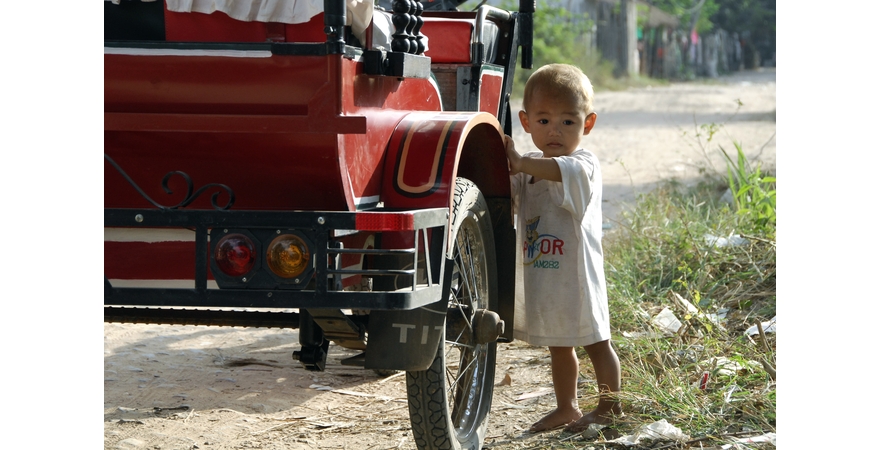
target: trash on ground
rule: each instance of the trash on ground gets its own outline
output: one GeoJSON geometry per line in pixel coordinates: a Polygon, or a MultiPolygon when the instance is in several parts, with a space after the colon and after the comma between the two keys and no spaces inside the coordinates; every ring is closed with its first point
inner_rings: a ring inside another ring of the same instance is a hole
{"type": "Polygon", "coordinates": [[[741,443],[749,444],[750,443],[770,443],[776,445],[776,432],[769,432],[762,435],[751,437],[736,438],[736,442],[741,443]]]}
{"type": "Polygon", "coordinates": [[[683,442],[689,440],[689,436],[685,434],[678,428],[668,423],[664,418],[653,423],[646,425],[642,425],[635,433],[617,438],[607,442],[621,444],[627,446],[633,446],[638,444],[641,439],[656,441],[674,441],[683,442]]]}
{"type": "MultiPolygon", "coordinates": [[[[773,318],[767,321],[761,323],[764,333],[776,332],[776,315],[773,318]]],[[[759,331],[757,325],[753,325],[745,331],[745,334],[751,336],[759,334],[759,331]]]]}
{"type": "Polygon", "coordinates": [[[672,292],[673,296],[673,300],[681,307],[684,309],[687,314],[694,315],[698,314],[699,312],[698,308],[679,294],[675,292],[672,292]]]}
{"type": "Polygon", "coordinates": [[[586,429],[580,432],[581,438],[589,439],[593,439],[599,436],[600,432],[607,426],[605,425],[594,423],[590,423],[586,429]]]}
{"type": "Polygon", "coordinates": [[[381,395],[377,395],[355,391],[348,390],[342,389],[336,389],[329,386],[322,385],[318,384],[313,384],[308,387],[321,391],[328,391],[339,394],[363,397],[377,398],[377,399],[389,401],[390,400],[395,400],[391,397],[381,395]]]}
{"type": "Polygon", "coordinates": [[[527,393],[525,393],[516,398],[515,401],[519,401],[527,399],[532,398],[538,397],[553,393],[553,389],[549,388],[543,388],[539,390],[527,393]]]}
{"type": "Polygon", "coordinates": [[[643,331],[631,332],[625,331],[622,333],[624,337],[632,339],[640,338],[657,339],[666,337],[661,333],[652,330],[650,331],[643,331]]]}
{"type": "Polygon", "coordinates": [[[751,437],[735,438],[731,440],[735,443],[733,444],[725,444],[720,447],[721,450],[737,449],[744,448],[740,444],[746,444],[769,443],[775,446],[776,444],[776,433],[772,432],[769,432],[762,435],[751,437]]]}
{"type": "Polygon", "coordinates": [[[733,375],[743,369],[755,370],[762,367],[760,363],[756,361],[739,362],[725,357],[718,357],[702,361],[700,364],[703,367],[715,368],[714,373],[718,375],[728,376],[733,375]]]}
{"type": "Polygon", "coordinates": [[[666,333],[673,334],[678,332],[682,325],[680,321],[668,307],[665,308],[652,319],[652,323],[666,333]]]}
{"type": "Polygon", "coordinates": [[[748,244],[749,240],[738,235],[732,233],[727,237],[716,236],[711,234],[705,234],[704,237],[705,242],[710,246],[720,248],[732,246],[740,246],[748,244]]]}
{"type": "Polygon", "coordinates": [[[698,382],[698,387],[700,390],[704,390],[707,388],[710,375],[709,371],[704,371],[700,377],[699,381],[698,382]]]}

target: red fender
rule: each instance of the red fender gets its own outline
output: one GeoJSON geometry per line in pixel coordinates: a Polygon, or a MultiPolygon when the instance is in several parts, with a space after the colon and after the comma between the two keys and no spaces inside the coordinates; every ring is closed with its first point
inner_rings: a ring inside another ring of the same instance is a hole
{"type": "Polygon", "coordinates": [[[476,183],[486,198],[510,198],[509,172],[504,147],[502,130],[498,121],[493,115],[483,112],[414,112],[404,117],[393,132],[388,146],[382,192],[382,198],[386,208],[416,209],[442,207],[451,207],[454,190],[454,180],[458,177],[465,177],[476,183]]]}
{"type": "Polygon", "coordinates": [[[485,197],[510,197],[508,169],[501,128],[496,118],[490,114],[482,112],[415,112],[404,117],[397,126],[390,139],[386,158],[382,197],[386,207],[411,209],[445,207],[451,205],[455,177],[460,176],[476,182],[485,197]]]}
{"type": "MultiPolygon", "coordinates": [[[[386,154],[382,191],[382,198],[386,208],[416,209],[440,207],[451,208],[455,177],[463,177],[475,182],[488,202],[493,221],[498,279],[498,312],[507,325],[501,341],[512,341],[512,325],[514,321],[514,284],[515,236],[511,219],[509,170],[504,146],[502,128],[494,115],[483,112],[419,112],[409,114],[402,119],[392,134],[386,154]]],[[[451,256],[452,240],[447,239],[447,257],[451,256]]]]}

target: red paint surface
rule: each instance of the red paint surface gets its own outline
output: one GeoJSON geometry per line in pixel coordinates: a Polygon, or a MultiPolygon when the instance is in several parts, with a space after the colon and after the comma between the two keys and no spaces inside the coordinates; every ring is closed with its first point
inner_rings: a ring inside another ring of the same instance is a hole
{"type": "Polygon", "coordinates": [[[323,31],[324,14],[321,13],[311,18],[309,22],[297,24],[288,24],[257,22],[247,22],[234,19],[219,11],[210,14],[196,13],[185,13],[171,12],[165,9],[165,20],[166,40],[180,42],[258,42],[275,41],[298,42],[326,42],[326,35],[323,31]]]}
{"type": "MultiPolygon", "coordinates": [[[[442,113],[439,92],[429,79],[364,76],[362,63],[339,55],[242,57],[202,56],[141,56],[106,54],[104,58],[105,150],[152,200],[169,207],[182,201],[187,188],[181,176],[172,176],[169,183],[172,194],[165,193],[161,184],[163,176],[176,170],[189,174],[195,189],[213,183],[225,184],[235,192],[234,210],[355,210],[358,202],[386,201],[386,206],[421,208],[448,205],[462,141],[473,121],[488,124],[488,117],[473,118],[475,113],[442,113]],[[389,191],[404,126],[398,126],[406,117],[415,130],[404,176],[407,184],[420,185],[437,180],[437,188],[427,197],[411,198],[389,191]],[[438,171],[432,168],[439,147],[446,151],[438,171]],[[450,120],[456,125],[443,132],[450,120]],[[266,127],[260,126],[260,118],[266,118],[266,127]]],[[[109,242],[105,244],[105,275],[109,278],[134,279],[193,279],[195,268],[192,242],[157,243],[109,242]]],[[[222,14],[166,14],[169,41],[258,42],[277,37],[278,25],[235,21],[222,14]]],[[[106,162],[104,201],[107,208],[153,208],[106,162]]],[[[430,45],[439,53],[448,42],[457,58],[470,59],[470,23],[466,32],[439,34],[430,45]]],[[[481,96],[480,107],[497,114],[498,95],[481,96]]],[[[210,190],[187,208],[211,210],[210,190]]],[[[412,225],[386,221],[372,226],[381,229],[410,229],[412,225]]],[[[365,236],[346,237],[346,248],[363,248],[365,236]]],[[[500,77],[485,77],[487,95],[501,85],[500,77]]],[[[343,255],[343,266],[360,265],[360,256],[343,255]]],[[[294,39],[324,41],[323,32],[294,39]]],[[[345,278],[345,286],[360,281],[357,276],[345,278]]],[[[312,33],[315,28],[299,25],[299,32],[312,33]]],[[[221,193],[217,201],[223,205],[227,198],[221,193]]],[[[290,25],[285,38],[291,42],[290,25]]]]}
{"type": "Polygon", "coordinates": [[[503,83],[503,72],[483,71],[481,75],[480,95],[479,104],[480,111],[487,112],[493,115],[498,115],[500,111],[500,99],[503,83]]]}
{"type": "MultiPolygon", "coordinates": [[[[104,242],[104,275],[109,279],[169,280],[194,279],[195,273],[195,242],[160,242],[156,243],[138,242],[109,242],[104,242]]],[[[214,279],[208,271],[209,279],[214,279]]]]}

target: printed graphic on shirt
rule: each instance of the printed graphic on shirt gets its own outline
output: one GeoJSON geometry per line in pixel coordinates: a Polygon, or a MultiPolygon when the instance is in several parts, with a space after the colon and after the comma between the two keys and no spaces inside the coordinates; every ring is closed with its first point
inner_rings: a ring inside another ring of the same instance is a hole
{"type": "Polygon", "coordinates": [[[526,221],[525,234],[526,239],[523,246],[524,260],[524,265],[532,265],[534,268],[559,269],[559,261],[551,258],[555,255],[564,255],[564,240],[550,234],[540,234],[538,231],[538,225],[540,221],[540,215],[526,221]]]}

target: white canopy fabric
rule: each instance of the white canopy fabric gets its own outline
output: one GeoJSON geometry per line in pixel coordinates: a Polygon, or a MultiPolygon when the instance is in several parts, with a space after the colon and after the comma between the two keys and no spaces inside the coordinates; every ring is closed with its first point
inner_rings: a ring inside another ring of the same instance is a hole
{"type": "MultiPolygon", "coordinates": [[[[168,10],[174,12],[196,12],[209,14],[219,10],[234,19],[245,21],[276,22],[294,24],[307,22],[313,17],[322,12],[324,4],[323,0],[166,0],[168,10]]],[[[373,6],[372,1],[358,0],[346,0],[348,11],[347,17],[348,21],[347,25],[351,25],[356,31],[363,31],[372,18],[373,6]]]]}
{"type": "Polygon", "coordinates": [[[210,14],[216,11],[221,11],[232,18],[243,21],[277,22],[294,24],[307,22],[313,17],[323,11],[323,0],[166,0],[168,10],[174,12],[188,13],[195,12],[210,14]]]}
{"type": "MultiPolygon", "coordinates": [[[[276,22],[294,24],[306,22],[323,11],[324,4],[323,0],[166,0],[167,9],[172,12],[180,12],[184,13],[195,12],[209,14],[219,10],[232,18],[243,21],[276,22]]],[[[360,38],[364,37],[364,32],[372,19],[374,9],[372,0],[346,0],[347,8],[346,25],[351,25],[353,33],[360,38]]]]}
{"type": "MultiPolygon", "coordinates": [[[[232,18],[243,21],[276,22],[293,24],[304,23],[323,11],[324,0],[165,0],[168,11],[183,13],[194,12],[208,14],[220,11],[232,18]]],[[[374,9],[373,0],[345,0],[347,5],[346,24],[352,26],[352,31],[360,41],[364,43],[365,31],[374,18],[374,9]]],[[[373,30],[373,48],[389,50],[394,27],[391,21],[391,14],[381,13],[377,15],[373,30]]],[[[427,36],[422,40],[427,48],[427,36]]],[[[120,0],[109,0],[118,4],[120,0]]]]}

